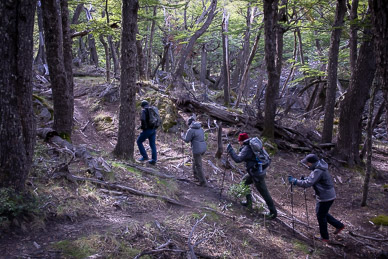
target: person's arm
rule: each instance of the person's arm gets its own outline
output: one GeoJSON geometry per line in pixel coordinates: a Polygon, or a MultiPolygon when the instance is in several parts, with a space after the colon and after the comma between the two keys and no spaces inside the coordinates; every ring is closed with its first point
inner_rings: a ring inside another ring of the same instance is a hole
{"type": "Polygon", "coordinates": [[[141,125],[141,129],[145,130],[146,128],[147,130],[146,115],[146,109],[142,109],[141,116],[140,115],[141,125]]]}
{"type": "Polygon", "coordinates": [[[311,172],[311,173],[308,177],[303,180],[296,180],[294,184],[300,187],[307,188],[312,186],[318,182],[319,181],[322,174],[322,171],[320,170],[315,170],[311,172]]]}
{"type": "Polygon", "coordinates": [[[249,150],[248,146],[244,146],[241,150],[239,154],[237,155],[234,150],[235,149],[231,149],[230,153],[229,151],[231,157],[236,163],[240,163],[246,160],[246,158],[248,154],[249,150]]]}
{"type": "Polygon", "coordinates": [[[185,141],[187,143],[191,142],[191,141],[193,137],[193,130],[189,128],[186,133],[186,134],[182,136],[183,141],[185,141]]]}

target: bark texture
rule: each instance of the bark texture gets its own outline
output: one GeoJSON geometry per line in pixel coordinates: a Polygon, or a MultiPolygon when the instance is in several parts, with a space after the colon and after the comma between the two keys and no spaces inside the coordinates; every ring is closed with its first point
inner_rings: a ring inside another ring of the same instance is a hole
{"type": "Polygon", "coordinates": [[[350,85],[341,104],[340,110],[339,127],[339,131],[337,145],[337,153],[341,160],[347,161],[351,165],[360,163],[359,150],[359,146],[361,141],[362,127],[362,115],[366,102],[368,98],[370,89],[374,78],[376,67],[375,59],[373,49],[373,42],[371,39],[371,32],[369,28],[364,31],[365,40],[361,45],[355,69],[352,73],[350,81],[350,85]]]}
{"type": "Polygon", "coordinates": [[[137,0],[132,0],[128,1],[124,1],[122,5],[122,27],[121,40],[122,44],[121,49],[121,71],[120,104],[119,119],[118,140],[114,152],[116,156],[129,159],[133,159],[134,153],[135,132],[136,90],[136,43],[137,19],[139,4],[137,0]]]}
{"type": "Polygon", "coordinates": [[[0,55],[2,59],[0,63],[0,164],[0,187],[11,187],[18,191],[22,191],[31,166],[35,142],[36,128],[33,111],[32,100],[32,84],[33,38],[34,14],[35,13],[36,1],[30,0],[21,0],[17,1],[0,1],[0,55]]]}
{"type": "Polygon", "coordinates": [[[369,6],[371,10],[371,16],[373,32],[375,39],[375,49],[377,69],[377,74],[382,91],[383,90],[386,102],[386,111],[388,111],[388,43],[388,5],[386,0],[369,0],[369,6]]]}
{"type": "Polygon", "coordinates": [[[330,42],[329,57],[328,67],[327,72],[327,88],[326,93],[325,112],[323,129],[322,134],[322,143],[330,143],[332,140],[335,104],[337,84],[337,77],[338,59],[340,38],[344,21],[344,17],[346,10],[346,0],[337,0],[336,13],[335,17],[335,21],[333,25],[333,29],[330,42]]]}
{"type": "Polygon", "coordinates": [[[278,0],[264,0],[264,16],[265,50],[265,60],[267,68],[268,78],[268,84],[265,95],[265,108],[264,129],[262,135],[270,138],[274,138],[275,126],[275,121],[276,105],[279,89],[282,61],[283,49],[283,35],[285,31],[283,27],[277,21],[287,22],[285,6],[287,2],[286,0],[282,0],[282,7],[278,13],[278,0]]]}
{"type": "Polygon", "coordinates": [[[178,88],[182,88],[179,85],[184,84],[183,79],[184,66],[186,61],[187,57],[192,50],[196,41],[207,29],[210,25],[216,13],[215,12],[217,5],[217,0],[212,0],[210,5],[208,11],[207,19],[201,27],[201,28],[196,31],[190,39],[187,45],[182,51],[182,53],[177,65],[177,68],[174,74],[174,80],[177,84],[178,88]]]}
{"type": "Polygon", "coordinates": [[[71,63],[70,68],[65,66],[63,33],[61,15],[61,8],[56,0],[48,0],[46,1],[42,1],[42,6],[45,37],[45,42],[52,89],[54,112],[54,123],[53,128],[61,135],[71,136],[73,121],[73,117],[74,101],[68,76],[68,70],[71,70],[71,63]]]}

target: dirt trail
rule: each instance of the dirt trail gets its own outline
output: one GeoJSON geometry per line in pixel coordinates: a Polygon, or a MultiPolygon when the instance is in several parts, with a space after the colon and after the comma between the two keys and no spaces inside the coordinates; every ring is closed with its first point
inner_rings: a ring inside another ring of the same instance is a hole
{"type": "MultiPolygon", "coordinates": [[[[89,244],[93,248],[88,256],[94,254],[96,258],[132,258],[143,250],[152,249],[171,240],[170,250],[188,249],[188,240],[192,244],[200,242],[194,249],[203,258],[332,258],[338,257],[359,258],[366,258],[377,255],[380,250],[388,251],[388,242],[375,242],[366,239],[352,237],[349,232],[355,232],[367,236],[374,236],[382,240],[388,238],[387,227],[372,226],[369,220],[373,215],[388,214],[386,203],[388,196],[383,187],[384,181],[372,180],[370,188],[370,200],[367,208],[359,208],[361,176],[349,170],[331,168],[331,172],[336,182],[337,198],[330,212],[346,224],[346,230],[338,237],[331,236],[338,244],[328,245],[302,241],[278,220],[291,224],[291,210],[289,185],[285,181],[289,174],[299,177],[310,173],[296,164],[304,155],[280,151],[274,156],[267,177],[267,185],[279,209],[288,215],[272,221],[265,220],[261,215],[261,203],[257,202],[253,211],[247,210],[239,204],[240,199],[231,196],[228,191],[231,186],[240,182],[242,175],[229,169],[225,171],[219,162],[214,157],[213,151],[216,141],[215,133],[210,132],[208,136],[208,151],[203,159],[203,165],[211,187],[200,187],[193,179],[190,165],[189,146],[185,146],[185,159],[186,166],[182,165],[182,147],[176,134],[158,132],[157,143],[159,154],[159,161],[156,166],[149,166],[184,180],[171,181],[144,174],[126,167],[110,155],[116,140],[109,131],[98,131],[93,119],[100,113],[107,114],[113,118],[113,124],[117,123],[117,105],[103,106],[93,112],[92,107],[96,100],[85,95],[75,99],[75,113],[76,125],[72,140],[74,145],[86,145],[90,148],[106,153],[105,158],[112,164],[116,163],[114,182],[153,193],[157,193],[171,197],[187,206],[170,205],[156,199],[139,197],[85,184],[75,185],[66,181],[57,182],[58,188],[65,189],[68,196],[62,199],[78,201],[81,205],[67,213],[53,215],[46,220],[44,227],[26,226],[26,229],[41,229],[37,231],[13,231],[0,238],[0,258],[78,258],[59,246],[57,242],[86,240],[96,238],[99,244],[97,248],[89,244]],[[220,198],[223,172],[226,173],[223,194],[220,198]],[[206,213],[206,219],[200,220],[206,213]],[[208,161],[219,168],[214,168],[208,161]]],[[[297,223],[295,229],[309,237],[319,232],[314,212],[315,202],[312,187],[306,193],[310,229],[297,223]]],[[[298,220],[307,223],[304,194],[302,189],[295,188],[293,214],[298,220]]],[[[183,253],[173,252],[160,252],[161,258],[186,258],[183,253]]],[[[80,166],[74,164],[72,173],[77,173],[80,166]]],[[[244,171],[243,165],[239,165],[240,170],[244,171]]],[[[387,176],[388,172],[383,170],[383,175],[387,176]]],[[[59,205],[63,201],[57,200],[59,205]]]]}

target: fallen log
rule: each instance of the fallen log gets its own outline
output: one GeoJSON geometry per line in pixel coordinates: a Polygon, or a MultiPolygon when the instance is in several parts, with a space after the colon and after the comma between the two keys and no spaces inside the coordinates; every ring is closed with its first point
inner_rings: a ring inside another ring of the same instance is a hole
{"type": "Polygon", "coordinates": [[[38,128],[37,131],[37,135],[43,139],[47,142],[51,143],[67,150],[73,153],[73,156],[77,157],[82,159],[87,166],[90,173],[94,175],[98,179],[104,179],[103,174],[111,171],[110,165],[108,165],[102,157],[96,158],[90,155],[89,151],[84,147],[75,147],[69,142],[61,138],[58,133],[54,130],[50,128],[38,128]]]}
{"type": "Polygon", "coordinates": [[[171,198],[164,196],[151,193],[143,192],[130,187],[111,183],[92,178],[81,177],[73,175],[69,172],[68,168],[63,167],[62,170],[57,170],[57,171],[54,176],[54,177],[58,178],[59,177],[64,177],[68,180],[74,183],[77,182],[84,182],[86,181],[94,184],[100,186],[102,186],[108,189],[112,189],[124,192],[130,193],[135,195],[140,196],[159,199],[171,204],[180,206],[185,207],[189,207],[171,198]]]}
{"type": "MultiPolygon", "coordinates": [[[[170,97],[171,100],[181,109],[188,112],[199,113],[205,113],[215,119],[232,125],[246,128],[252,127],[261,130],[263,129],[263,121],[256,117],[238,113],[237,111],[229,110],[222,106],[212,103],[203,103],[187,98],[180,98],[170,97]]],[[[323,150],[323,148],[315,144],[313,140],[311,140],[298,131],[294,129],[277,125],[275,123],[275,142],[278,146],[279,149],[300,151],[308,153],[315,153],[321,157],[326,158],[328,163],[332,158],[323,150]]],[[[336,163],[341,161],[332,161],[336,163]]],[[[331,147],[334,144],[330,144],[331,147]]]]}

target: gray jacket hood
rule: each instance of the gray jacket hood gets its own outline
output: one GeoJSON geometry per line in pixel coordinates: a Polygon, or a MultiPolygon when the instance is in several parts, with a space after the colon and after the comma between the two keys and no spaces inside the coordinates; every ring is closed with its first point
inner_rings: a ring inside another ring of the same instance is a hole
{"type": "Polygon", "coordinates": [[[297,180],[295,184],[300,187],[307,188],[312,186],[314,189],[316,194],[316,198],[318,202],[322,202],[334,200],[336,197],[333,180],[328,170],[328,164],[322,159],[321,159],[311,167],[312,171],[306,179],[302,180],[297,180]]]}
{"type": "Polygon", "coordinates": [[[201,123],[199,122],[192,122],[190,126],[190,128],[195,129],[200,129],[201,127],[201,123]]]}

